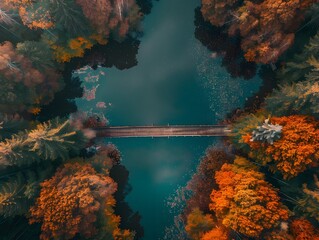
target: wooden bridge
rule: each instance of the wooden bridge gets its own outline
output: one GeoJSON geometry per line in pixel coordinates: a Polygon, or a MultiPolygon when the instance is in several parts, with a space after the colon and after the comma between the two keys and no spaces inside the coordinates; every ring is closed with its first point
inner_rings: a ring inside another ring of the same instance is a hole
{"type": "Polygon", "coordinates": [[[172,137],[203,136],[216,136],[218,137],[229,136],[231,131],[228,125],[175,125],[169,126],[123,126],[105,127],[95,128],[96,133],[96,137],[122,138],[137,137],[172,137]]]}

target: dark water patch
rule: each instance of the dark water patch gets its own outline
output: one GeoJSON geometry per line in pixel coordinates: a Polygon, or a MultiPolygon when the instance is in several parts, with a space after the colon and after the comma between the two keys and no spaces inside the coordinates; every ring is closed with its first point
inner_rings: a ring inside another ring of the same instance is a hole
{"type": "Polygon", "coordinates": [[[126,196],[132,191],[132,187],[129,183],[129,172],[124,165],[116,165],[111,169],[110,173],[110,177],[118,184],[117,191],[114,195],[115,199],[116,199],[115,214],[121,217],[120,229],[128,229],[136,232],[135,239],[139,239],[144,236],[144,230],[140,223],[141,219],[139,212],[134,212],[127,202],[125,200],[126,196]]]}

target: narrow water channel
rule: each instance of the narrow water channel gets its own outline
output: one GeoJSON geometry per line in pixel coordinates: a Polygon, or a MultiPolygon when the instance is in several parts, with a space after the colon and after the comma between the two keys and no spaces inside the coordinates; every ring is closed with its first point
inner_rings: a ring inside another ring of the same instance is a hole
{"type": "MultiPolygon", "coordinates": [[[[102,102],[111,103],[104,112],[111,125],[131,125],[202,124],[212,124],[216,123],[234,108],[242,106],[246,98],[258,90],[261,80],[257,78],[247,81],[239,79],[232,79],[226,71],[220,65],[220,59],[212,58],[210,52],[194,37],[194,9],[200,5],[200,0],[161,0],[156,2],[151,14],[146,17],[143,23],[144,36],[140,39],[141,43],[138,55],[138,66],[127,70],[109,69],[102,69],[105,74],[100,78],[95,100],[90,101],[78,100],[77,103],[80,110],[95,109],[96,102],[102,102]]],[[[218,139],[203,137],[192,138],[168,138],[154,139],[150,138],[130,139],[106,139],[105,141],[115,143],[123,155],[123,163],[130,172],[129,181],[132,187],[132,192],[127,196],[127,200],[132,208],[142,215],[142,222],[145,232],[144,240],[155,240],[163,237],[165,228],[173,223],[173,218],[166,204],[167,198],[175,192],[178,187],[185,184],[198,164],[198,160],[208,146],[215,143],[218,139]]]]}

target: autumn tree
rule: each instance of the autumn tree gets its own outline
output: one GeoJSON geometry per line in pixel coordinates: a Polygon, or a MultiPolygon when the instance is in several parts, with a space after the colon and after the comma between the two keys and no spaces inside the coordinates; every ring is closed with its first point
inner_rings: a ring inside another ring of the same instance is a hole
{"type": "Polygon", "coordinates": [[[309,239],[314,240],[319,240],[319,234],[318,229],[315,228],[308,220],[304,219],[296,219],[292,221],[290,228],[291,232],[295,239],[296,240],[305,240],[309,239]]]}
{"type": "Polygon", "coordinates": [[[229,232],[225,227],[221,226],[216,226],[211,230],[203,235],[201,239],[202,240],[229,240],[229,232]]]}
{"type": "Polygon", "coordinates": [[[205,156],[201,160],[197,169],[191,180],[187,184],[186,189],[191,191],[192,193],[191,197],[187,200],[185,212],[188,213],[193,209],[197,207],[198,208],[205,213],[209,213],[210,193],[216,186],[215,178],[214,178],[216,171],[220,170],[221,166],[225,163],[232,163],[233,158],[226,150],[219,148],[215,147],[211,147],[206,150],[205,156]]]}
{"type": "Polygon", "coordinates": [[[43,42],[35,41],[25,41],[17,44],[16,50],[18,54],[20,54],[28,58],[31,62],[33,67],[40,70],[50,70],[50,69],[55,67],[55,65],[53,55],[51,50],[49,46],[43,42]]]}
{"type": "Polygon", "coordinates": [[[298,27],[303,20],[303,16],[306,10],[318,1],[314,0],[303,1],[301,0],[287,1],[283,0],[243,1],[237,1],[231,0],[227,1],[207,0],[202,0],[202,12],[205,19],[210,21],[213,25],[220,26],[229,25],[228,32],[231,36],[238,34],[242,37],[241,47],[245,54],[245,58],[249,61],[266,64],[276,62],[279,56],[287,50],[292,44],[298,27]]]}
{"type": "Polygon", "coordinates": [[[51,179],[44,181],[41,185],[41,191],[36,203],[30,210],[31,216],[30,223],[42,222],[42,231],[40,239],[71,239],[78,233],[85,237],[93,237],[98,231],[94,225],[97,220],[97,214],[100,209],[106,205],[115,203],[112,195],[117,189],[116,183],[109,177],[105,175],[99,174],[88,164],[83,165],[77,163],[73,164],[66,164],[56,172],[56,173],[51,179]]]}
{"type": "Polygon", "coordinates": [[[137,28],[140,21],[141,17],[140,9],[135,0],[113,0],[115,1],[107,0],[98,0],[93,2],[88,0],[75,0],[77,4],[81,6],[84,14],[98,33],[107,38],[112,32],[116,37],[123,39],[127,34],[131,30],[137,28]]]}
{"type": "Polygon", "coordinates": [[[229,31],[231,34],[238,29],[243,40],[241,46],[245,53],[245,56],[248,60],[266,64],[276,62],[279,56],[284,52],[292,45],[295,36],[294,33],[302,21],[302,17],[306,9],[316,2],[317,0],[310,1],[294,0],[296,1],[274,0],[263,0],[265,1],[255,3],[250,1],[245,1],[244,5],[237,11],[239,20],[234,22],[229,31]]]}
{"type": "Polygon", "coordinates": [[[205,214],[197,208],[196,208],[192,210],[192,211],[187,217],[187,223],[185,227],[185,229],[187,233],[192,240],[200,240],[204,234],[212,229],[214,225],[214,221],[211,215],[209,214],[205,214]]]}
{"type": "Polygon", "coordinates": [[[12,135],[16,134],[26,129],[31,129],[29,128],[33,127],[34,123],[28,121],[24,119],[19,115],[17,114],[12,115],[4,114],[0,114],[0,140],[8,139],[8,138],[12,137],[12,135]]]}
{"type": "Polygon", "coordinates": [[[224,164],[220,171],[216,172],[215,179],[219,187],[219,190],[213,190],[211,194],[211,200],[210,209],[215,212],[216,215],[223,225],[249,237],[257,237],[269,230],[279,225],[280,222],[288,219],[289,212],[287,208],[280,203],[280,199],[276,190],[268,183],[264,179],[264,174],[260,173],[256,167],[243,158],[237,157],[235,160],[234,164],[224,164]]]}
{"type": "Polygon", "coordinates": [[[318,123],[311,117],[300,115],[292,115],[294,116],[282,117],[273,117],[269,120],[275,124],[282,126],[282,136],[272,144],[253,142],[250,141],[250,135],[244,135],[243,139],[251,148],[250,156],[255,159],[263,165],[271,165],[271,171],[280,171],[285,179],[294,177],[303,172],[308,168],[318,166],[319,148],[319,130],[318,123]]]}
{"type": "Polygon", "coordinates": [[[234,16],[234,12],[235,12],[239,5],[239,1],[237,0],[225,0],[227,1],[219,0],[202,0],[202,4],[201,11],[205,19],[209,21],[212,25],[221,27],[225,25],[229,21],[233,21],[234,16]]]}
{"type": "MultiPolygon", "coordinates": [[[[0,110],[3,112],[15,113],[25,110],[35,114],[39,111],[41,106],[49,103],[53,98],[55,93],[61,89],[61,77],[53,67],[46,66],[46,68],[40,67],[39,62],[43,60],[44,63],[50,61],[45,59],[47,57],[46,48],[36,51],[30,51],[27,53],[21,49],[27,45],[23,44],[20,44],[17,50],[10,42],[5,42],[0,45],[0,80],[2,87],[0,94],[1,98],[0,105],[0,110]],[[38,59],[33,66],[32,60],[38,59]]],[[[32,44],[35,46],[43,45],[39,44],[32,44]]]]}
{"type": "Polygon", "coordinates": [[[254,114],[246,114],[242,116],[241,116],[232,123],[231,130],[231,138],[232,142],[236,148],[240,149],[247,153],[250,151],[250,147],[246,144],[246,139],[247,137],[249,142],[250,141],[252,132],[257,129],[257,127],[262,125],[264,121],[267,117],[267,113],[264,112],[266,111],[260,110],[260,111],[254,114]]]}

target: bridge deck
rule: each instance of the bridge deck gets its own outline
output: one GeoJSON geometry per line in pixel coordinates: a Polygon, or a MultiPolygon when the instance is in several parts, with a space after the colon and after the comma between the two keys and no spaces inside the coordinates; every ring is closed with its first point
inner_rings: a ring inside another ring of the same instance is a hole
{"type": "Polygon", "coordinates": [[[97,135],[97,137],[124,138],[131,137],[164,137],[197,136],[228,136],[231,132],[227,125],[194,125],[176,126],[124,126],[95,128],[97,135]]]}

